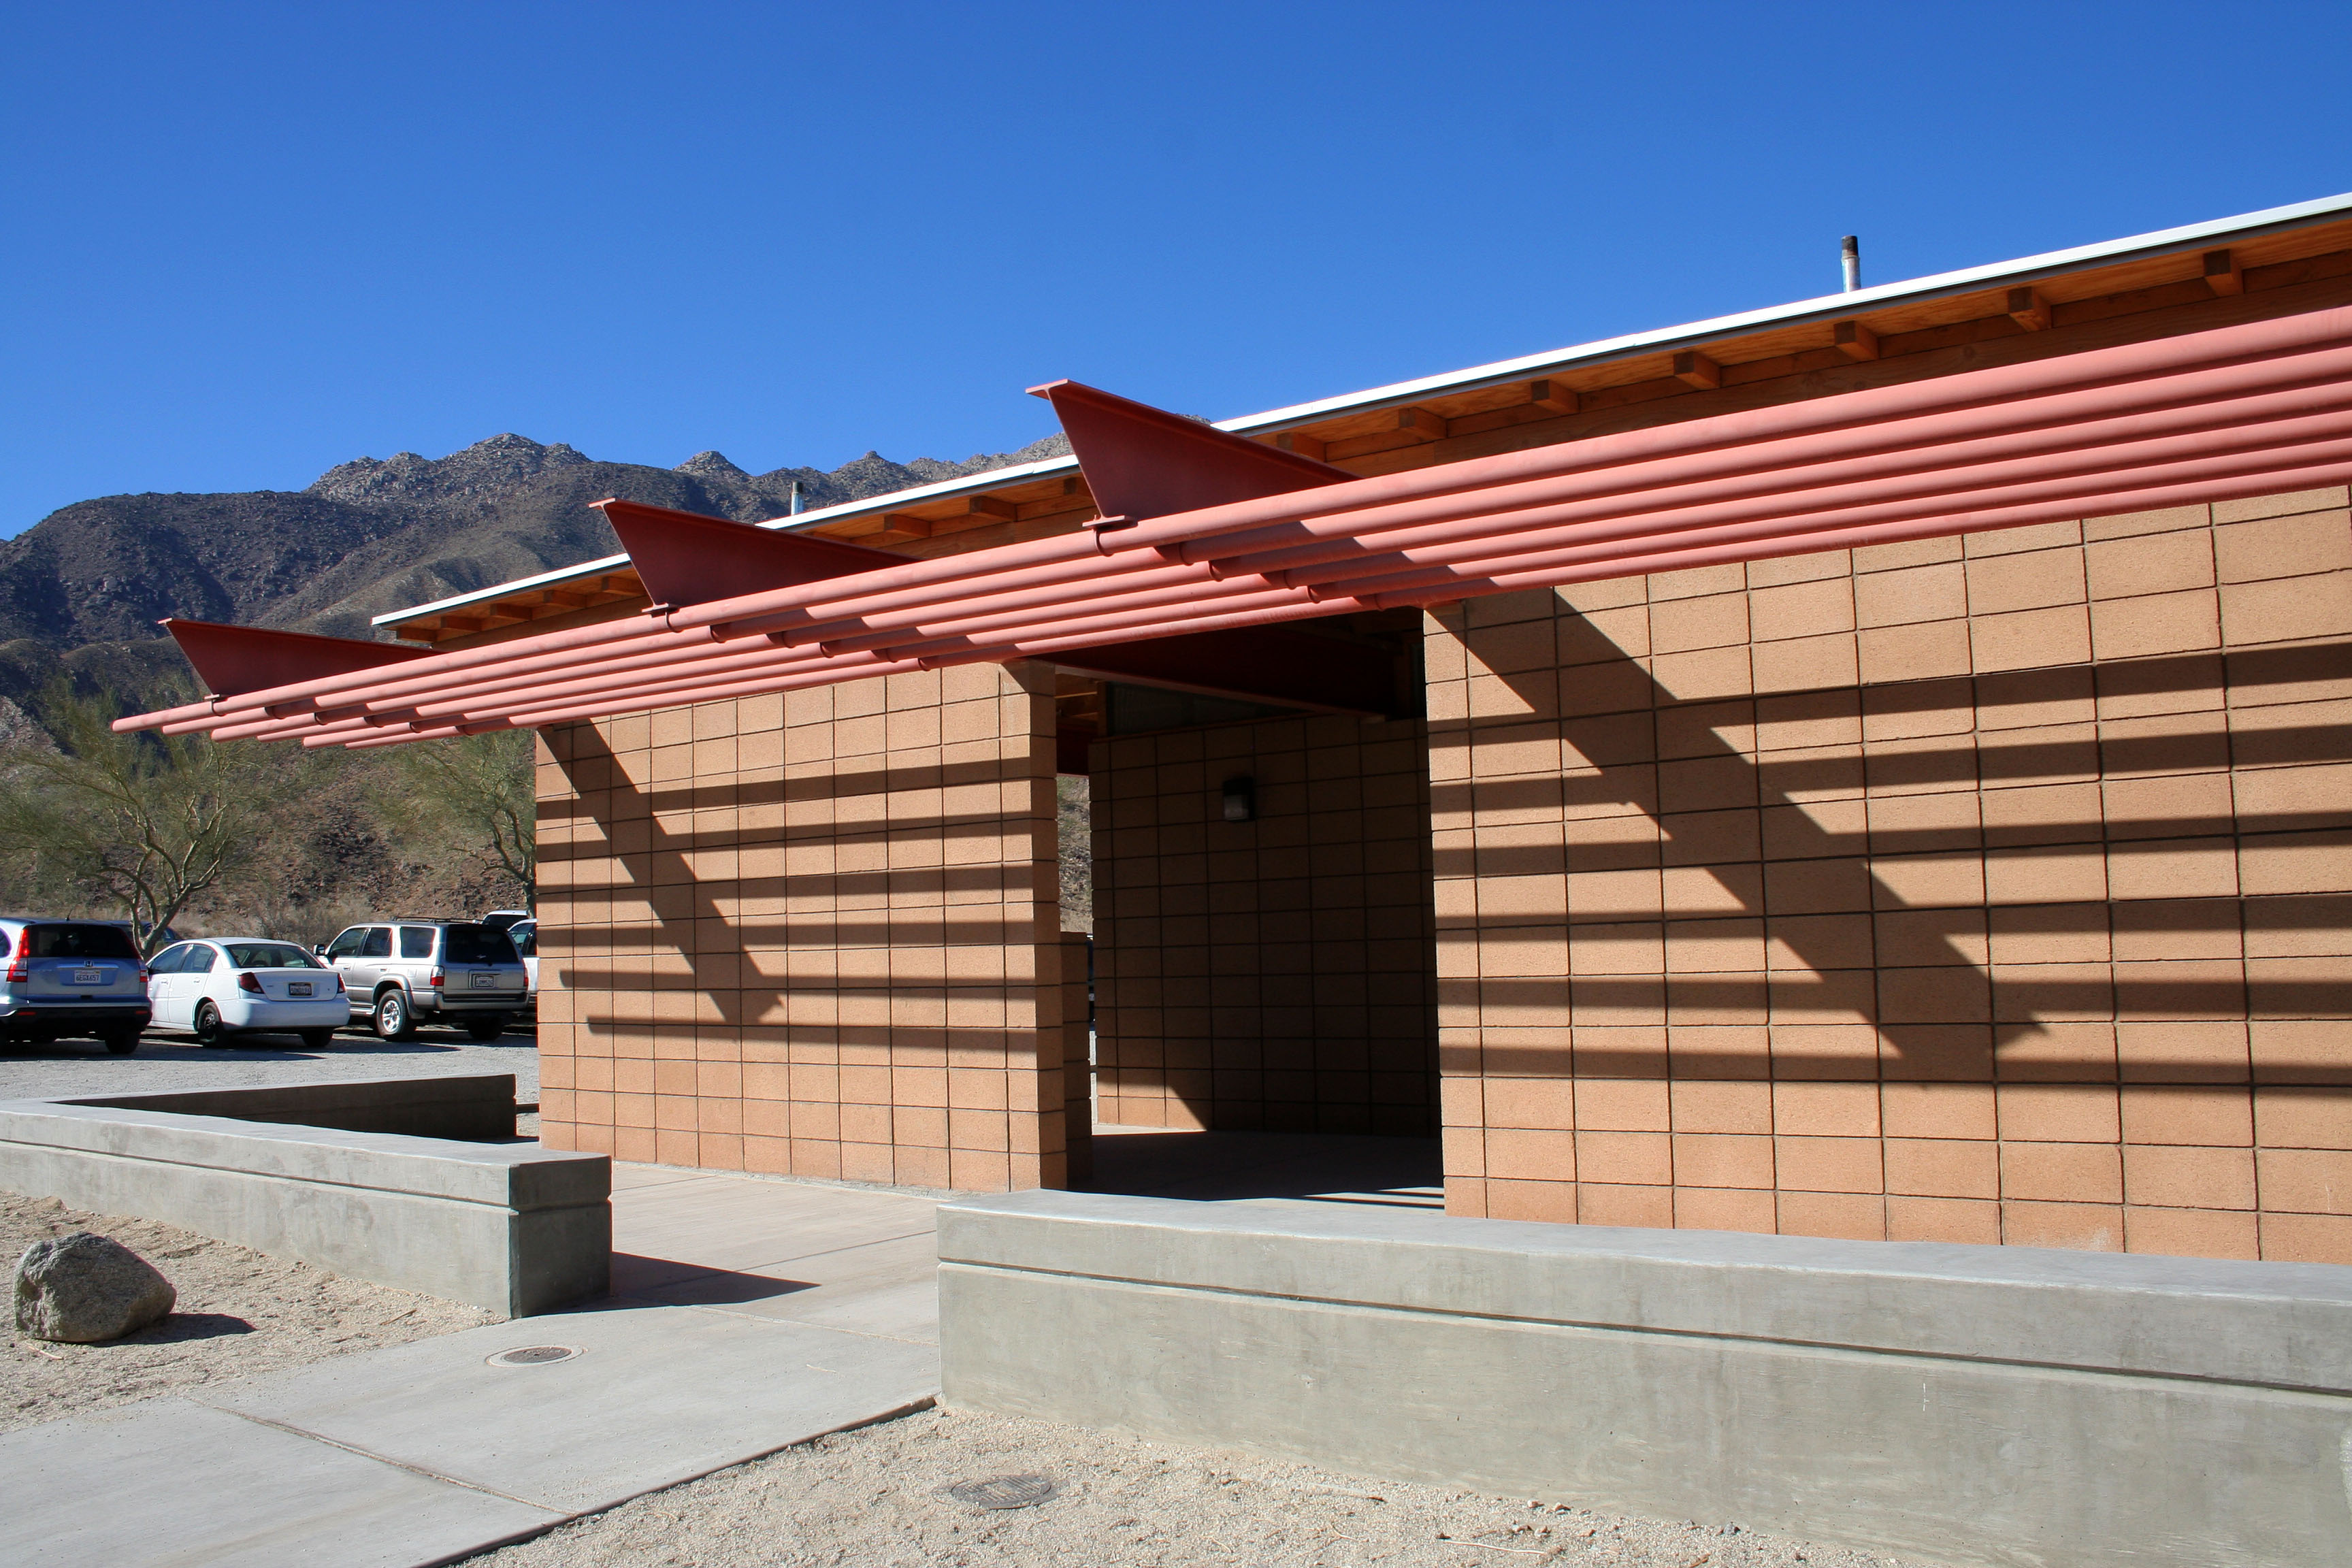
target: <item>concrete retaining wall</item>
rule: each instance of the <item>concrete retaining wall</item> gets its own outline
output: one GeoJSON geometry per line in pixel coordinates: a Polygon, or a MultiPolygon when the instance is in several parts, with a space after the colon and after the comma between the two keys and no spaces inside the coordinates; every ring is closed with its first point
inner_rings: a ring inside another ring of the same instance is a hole
{"type": "Polygon", "coordinates": [[[1781,1531],[1954,1563],[2092,1566],[2342,1563],[2352,1541],[2352,1268],[1471,1220],[1391,1210],[1340,1213],[1036,1191],[940,1210],[943,1381],[950,1403],[1213,1445],[1238,1445],[1368,1473],[1781,1531]]]}
{"type": "Polygon", "coordinates": [[[198,1090],[156,1091],[98,1097],[66,1097],[59,1103],[183,1113],[263,1122],[466,1141],[507,1139],[515,1136],[515,1078],[511,1073],[444,1077],[368,1079],[285,1085],[236,1086],[198,1090]]]}
{"type": "Polygon", "coordinates": [[[610,1161],[603,1155],[545,1151],[534,1144],[489,1144],[68,1102],[0,1101],[0,1188],[59,1199],[78,1208],[158,1220],[358,1278],[472,1304],[516,1318],[547,1311],[609,1293],[610,1161]]]}

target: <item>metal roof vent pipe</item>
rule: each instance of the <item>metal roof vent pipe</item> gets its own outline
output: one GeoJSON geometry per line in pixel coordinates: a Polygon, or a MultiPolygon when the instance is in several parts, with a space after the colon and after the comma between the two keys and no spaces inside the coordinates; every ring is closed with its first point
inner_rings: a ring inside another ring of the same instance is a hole
{"type": "Polygon", "coordinates": [[[1849,235],[1843,237],[1842,244],[1842,263],[1843,291],[1857,291],[1861,287],[1858,236],[1849,235]]]}

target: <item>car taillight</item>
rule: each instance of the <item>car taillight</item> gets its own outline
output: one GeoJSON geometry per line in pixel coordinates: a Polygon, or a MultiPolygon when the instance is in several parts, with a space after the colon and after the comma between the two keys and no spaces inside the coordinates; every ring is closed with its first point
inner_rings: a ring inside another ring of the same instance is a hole
{"type": "Polygon", "coordinates": [[[12,983],[29,983],[28,963],[32,940],[31,929],[29,925],[22,931],[14,952],[12,963],[6,973],[6,979],[12,983]]]}
{"type": "Polygon", "coordinates": [[[141,985],[145,986],[151,980],[151,973],[143,963],[138,967],[138,979],[141,985]]]}
{"type": "Polygon", "coordinates": [[[346,989],[340,971],[335,971],[333,976],[338,994],[345,994],[346,989]]]}
{"type": "Polygon", "coordinates": [[[249,972],[242,972],[238,978],[238,989],[257,994],[263,994],[263,987],[256,975],[249,972]]]}
{"type": "Polygon", "coordinates": [[[445,984],[445,974],[441,969],[436,968],[430,972],[428,978],[428,985],[434,988],[442,988],[445,984]]]}

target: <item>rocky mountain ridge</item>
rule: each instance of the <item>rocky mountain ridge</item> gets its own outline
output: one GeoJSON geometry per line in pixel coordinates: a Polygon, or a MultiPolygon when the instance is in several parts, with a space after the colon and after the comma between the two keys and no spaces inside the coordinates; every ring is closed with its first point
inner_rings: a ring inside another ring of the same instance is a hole
{"type": "Polygon", "coordinates": [[[155,621],[170,615],[367,637],[373,616],[618,552],[611,529],[589,503],[610,495],[753,522],[786,514],[795,481],[807,508],[822,507],[1062,454],[1067,442],[1057,434],[1017,452],[896,463],[872,451],[831,471],[792,467],[753,476],[714,450],[698,453],[673,468],[598,461],[562,443],[544,444],[509,432],[435,460],[409,451],[338,464],[304,490],[217,494],[152,493],[100,498],[64,507],[0,546],[0,696],[21,685],[10,669],[44,665],[87,648],[73,663],[123,670],[157,664],[146,645],[161,636],[155,621]],[[102,655],[92,645],[131,645],[102,655]]]}

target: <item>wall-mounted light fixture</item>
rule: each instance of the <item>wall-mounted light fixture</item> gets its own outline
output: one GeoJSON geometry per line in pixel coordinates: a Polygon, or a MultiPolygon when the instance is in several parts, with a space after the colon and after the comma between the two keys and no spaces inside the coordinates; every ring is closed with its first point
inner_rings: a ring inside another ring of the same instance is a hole
{"type": "Polygon", "coordinates": [[[1228,779],[1222,784],[1223,819],[1227,822],[1247,822],[1255,819],[1255,782],[1253,777],[1244,776],[1228,779]]]}

